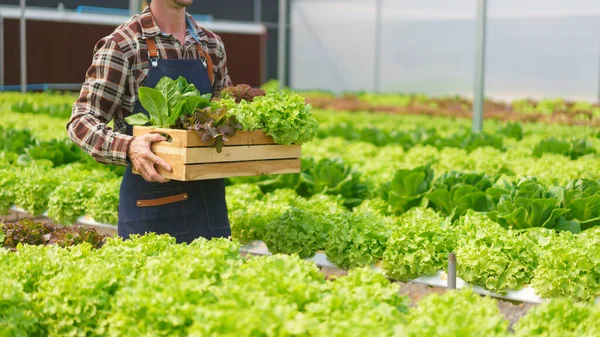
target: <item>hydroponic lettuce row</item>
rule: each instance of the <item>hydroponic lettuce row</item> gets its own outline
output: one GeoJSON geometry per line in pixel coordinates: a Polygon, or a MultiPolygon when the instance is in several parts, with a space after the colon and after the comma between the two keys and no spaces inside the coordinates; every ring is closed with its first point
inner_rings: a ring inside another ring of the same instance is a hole
{"type": "MultiPolygon", "coordinates": [[[[5,269],[0,275],[0,332],[7,336],[236,336],[354,337],[365,336],[385,337],[448,336],[509,336],[508,323],[500,313],[494,301],[465,290],[427,296],[410,309],[407,297],[399,294],[400,285],[367,268],[356,268],[344,276],[326,280],[315,265],[294,255],[280,255],[242,258],[238,245],[226,239],[198,240],[190,244],[177,245],[172,237],[151,234],[125,241],[109,237],[101,248],[95,249],[88,243],[62,248],[56,245],[45,246],[19,245],[15,252],[0,249],[0,263],[5,269]]],[[[579,304],[561,298],[533,309],[515,325],[516,336],[547,336],[550,331],[566,336],[595,336],[598,330],[599,307],[593,305],[579,304]]]]}
{"type": "MultiPolygon", "coordinates": [[[[310,114],[320,122],[319,138],[303,145],[302,174],[229,179],[227,196],[233,236],[243,242],[273,237],[271,245],[307,254],[316,250],[327,250],[340,266],[373,264],[381,251],[390,253],[391,241],[378,237],[367,241],[381,219],[391,218],[392,230],[390,237],[400,237],[396,227],[407,225],[394,217],[401,217],[407,212],[436,212],[442,224],[439,232],[416,228],[409,239],[396,241],[393,246],[401,246],[404,240],[421,240],[423,234],[434,243],[425,250],[416,245],[418,252],[444,250],[447,235],[460,226],[453,222],[472,208],[482,213],[474,216],[473,229],[460,244],[484,252],[495,252],[493,233],[511,229],[509,238],[502,235],[518,251],[523,245],[521,238],[531,240],[527,247],[538,255],[538,264],[529,283],[543,297],[568,296],[579,299],[598,297],[596,269],[598,262],[579,251],[578,245],[596,249],[582,234],[592,237],[599,222],[598,193],[598,154],[588,149],[598,149],[597,131],[589,128],[540,124],[505,124],[488,120],[484,137],[474,137],[468,133],[470,126],[467,120],[378,114],[315,111],[310,114]],[[318,239],[305,242],[291,238],[295,233],[282,231],[276,224],[292,206],[314,218],[335,219],[327,224],[318,223],[305,227],[296,224],[292,226],[301,237],[310,231],[318,239]],[[550,137],[569,144],[569,153],[557,151],[545,145],[539,159],[535,152],[537,146],[550,137]],[[491,231],[481,231],[481,241],[473,234],[486,224],[485,216],[495,218],[502,226],[491,231]],[[354,215],[358,216],[350,229],[356,236],[331,235],[334,230],[348,230],[350,224],[344,221],[354,215]],[[566,230],[575,233],[565,243],[554,240],[556,233],[566,230]],[[420,172],[425,176],[414,181],[404,178],[420,172]],[[242,182],[250,183],[252,187],[235,192],[242,182]],[[570,259],[568,264],[556,259],[557,255],[570,259]],[[315,228],[328,228],[326,233],[314,233],[315,228]]],[[[102,222],[116,224],[121,169],[97,164],[86,154],[69,146],[64,131],[66,120],[26,111],[15,113],[8,111],[21,95],[1,103],[6,110],[0,122],[3,136],[0,140],[0,205],[5,213],[14,204],[38,214],[46,212],[66,223],[85,213],[102,222]]],[[[509,289],[511,285],[525,282],[518,273],[496,267],[489,271],[476,269],[471,275],[472,282],[483,287],[509,289]],[[489,283],[486,279],[505,274],[508,278],[489,283]]],[[[266,98],[268,93],[238,87],[196,112],[232,105],[233,110],[242,105],[266,98]]],[[[431,261],[405,260],[400,256],[389,268],[433,268],[431,261]]],[[[462,259],[467,263],[476,263],[479,256],[468,249],[462,259]]],[[[501,251],[500,258],[487,260],[500,265],[512,255],[511,251],[501,251]]],[[[411,257],[404,246],[395,250],[411,257]]],[[[523,256],[530,257],[528,249],[523,256]]]]}

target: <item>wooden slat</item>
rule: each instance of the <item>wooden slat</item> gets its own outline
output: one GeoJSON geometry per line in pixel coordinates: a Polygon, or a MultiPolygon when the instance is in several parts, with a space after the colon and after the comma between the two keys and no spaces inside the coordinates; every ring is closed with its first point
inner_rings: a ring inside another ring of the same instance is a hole
{"type": "MultiPolygon", "coordinates": [[[[152,133],[166,134],[172,137],[172,142],[169,144],[174,147],[212,147],[213,141],[202,142],[200,138],[195,131],[172,129],[134,126],[133,131],[133,136],[141,136],[152,133]]],[[[227,142],[224,143],[224,146],[235,145],[262,145],[275,144],[272,137],[268,136],[262,131],[238,131],[234,137],[230,137],[227,142]]]]}
{"type": "MultiPolygon", "coordinates": [[[[224,146],[237,145],[264,145],[275,144],[275,143],[271,136],[267,136],[263,131],[238,131],[234,137],[229,137],[227,142],[223,142],[224,146]]],[[[202,142],[198,136],[194,131],[188,131],[187,147],[212,146],[213,140],[206,142],[202,142]]]]}
{"type": "MultiPolygon", "coordinates": [[[[160,167],[157,167],[157,172],[162,176],[167,179],[183,181],[185,181],[185,165],[181,164],[171,164],[170,162],[171,168],[174,169],[170,172],[160,167]]],[[[134,169],[131,171],[135,174],[140,174],[134,169]]],[[[168,164],[169,160],[165,159],[168,164]]]]}
{"type": "Polygon", "coordinates": [[[249,161],[272,159],[295,159],[300,157],[301,153],[301,145],[256,145],[254,146],[224,146],[220,154],[213,148],[188,148],[185,160],[186,165],[192,164],[249,161]]]}
{"type": "Polygon", "coordinates": [[[222,178],[244,176],[253,176],[271,174],[279,174],[300,173],[301,164],[299,159],[287,159],[285,160],[273,160],[242,162],[237,162],[213,164],[202,164],[186,165],[186,180],[201,180],[222,178]]]}

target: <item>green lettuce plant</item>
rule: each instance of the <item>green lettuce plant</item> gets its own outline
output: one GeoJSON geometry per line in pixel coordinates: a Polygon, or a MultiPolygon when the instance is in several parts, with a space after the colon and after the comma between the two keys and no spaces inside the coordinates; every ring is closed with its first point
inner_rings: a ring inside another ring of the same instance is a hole
{"type": "Polygon", "coordinates": [[[404,282],[418,277],[435,275],[438,271],[446,269],[448,256],[454,249],[456,240],[451,229],[441,216],[430,209],[414,208],[399,218],[398,222],[388,240],[383,257],[383,270],[388,277],[404,282]]]}
{"type": "Polygon", "coordinates": [[[390,210],[398,214],[404,213],[410,209],[417,206],[421,203],[427,192],[431,190],[434,175],[434,171],[428,166],[420,166],[410,170],[405,169],[397,171],[394,175],[391,181],[383,185],[381,189],[382,199],[388,202],[390,210]]]}
{"type": "Polygon", "coordinates": [[[506,230],[496,223],[490,220],[484,215],[470,211],[455,224],[455,228],[457,240],[455,252],[457,261],[457,275],[466,282],[480,286],[491,291],[503,293],[509,290],[520,290],[524,285],[529,284],[537,271],[539,257],[534,245],[528,238],[511,229],[506,230]]]}

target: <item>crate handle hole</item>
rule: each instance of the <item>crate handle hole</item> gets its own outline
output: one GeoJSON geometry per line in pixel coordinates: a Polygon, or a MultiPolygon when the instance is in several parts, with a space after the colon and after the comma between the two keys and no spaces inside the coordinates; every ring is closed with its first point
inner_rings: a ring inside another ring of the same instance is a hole
{"type": "Polygon", "coordinates": [[[162,132],[150,132],[152,133],[159,134],[164,137],[166,138],[166,142],[171,143],[173,143],[173,139],[172,136],[166,133],[162,132]]]}

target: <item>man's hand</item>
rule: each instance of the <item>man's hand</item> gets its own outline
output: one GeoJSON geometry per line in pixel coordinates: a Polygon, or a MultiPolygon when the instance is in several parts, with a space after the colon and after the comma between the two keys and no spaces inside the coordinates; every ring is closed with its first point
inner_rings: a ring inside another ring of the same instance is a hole
{"type": "Polygon", "coordinates": [[[148,134],[143,136],[134,137],[129,146],[128,155],[131,161],[133,167],[146,181],[164,183],[168,182],[168,180],[159,175],[154,166],[154,165],[158,165],[170,172],[172,170],[169,164],[154,154],[151,150],[151,144],[155,142],[165,141],[166,139],[162,136],[158,134],[148,134]]]}

